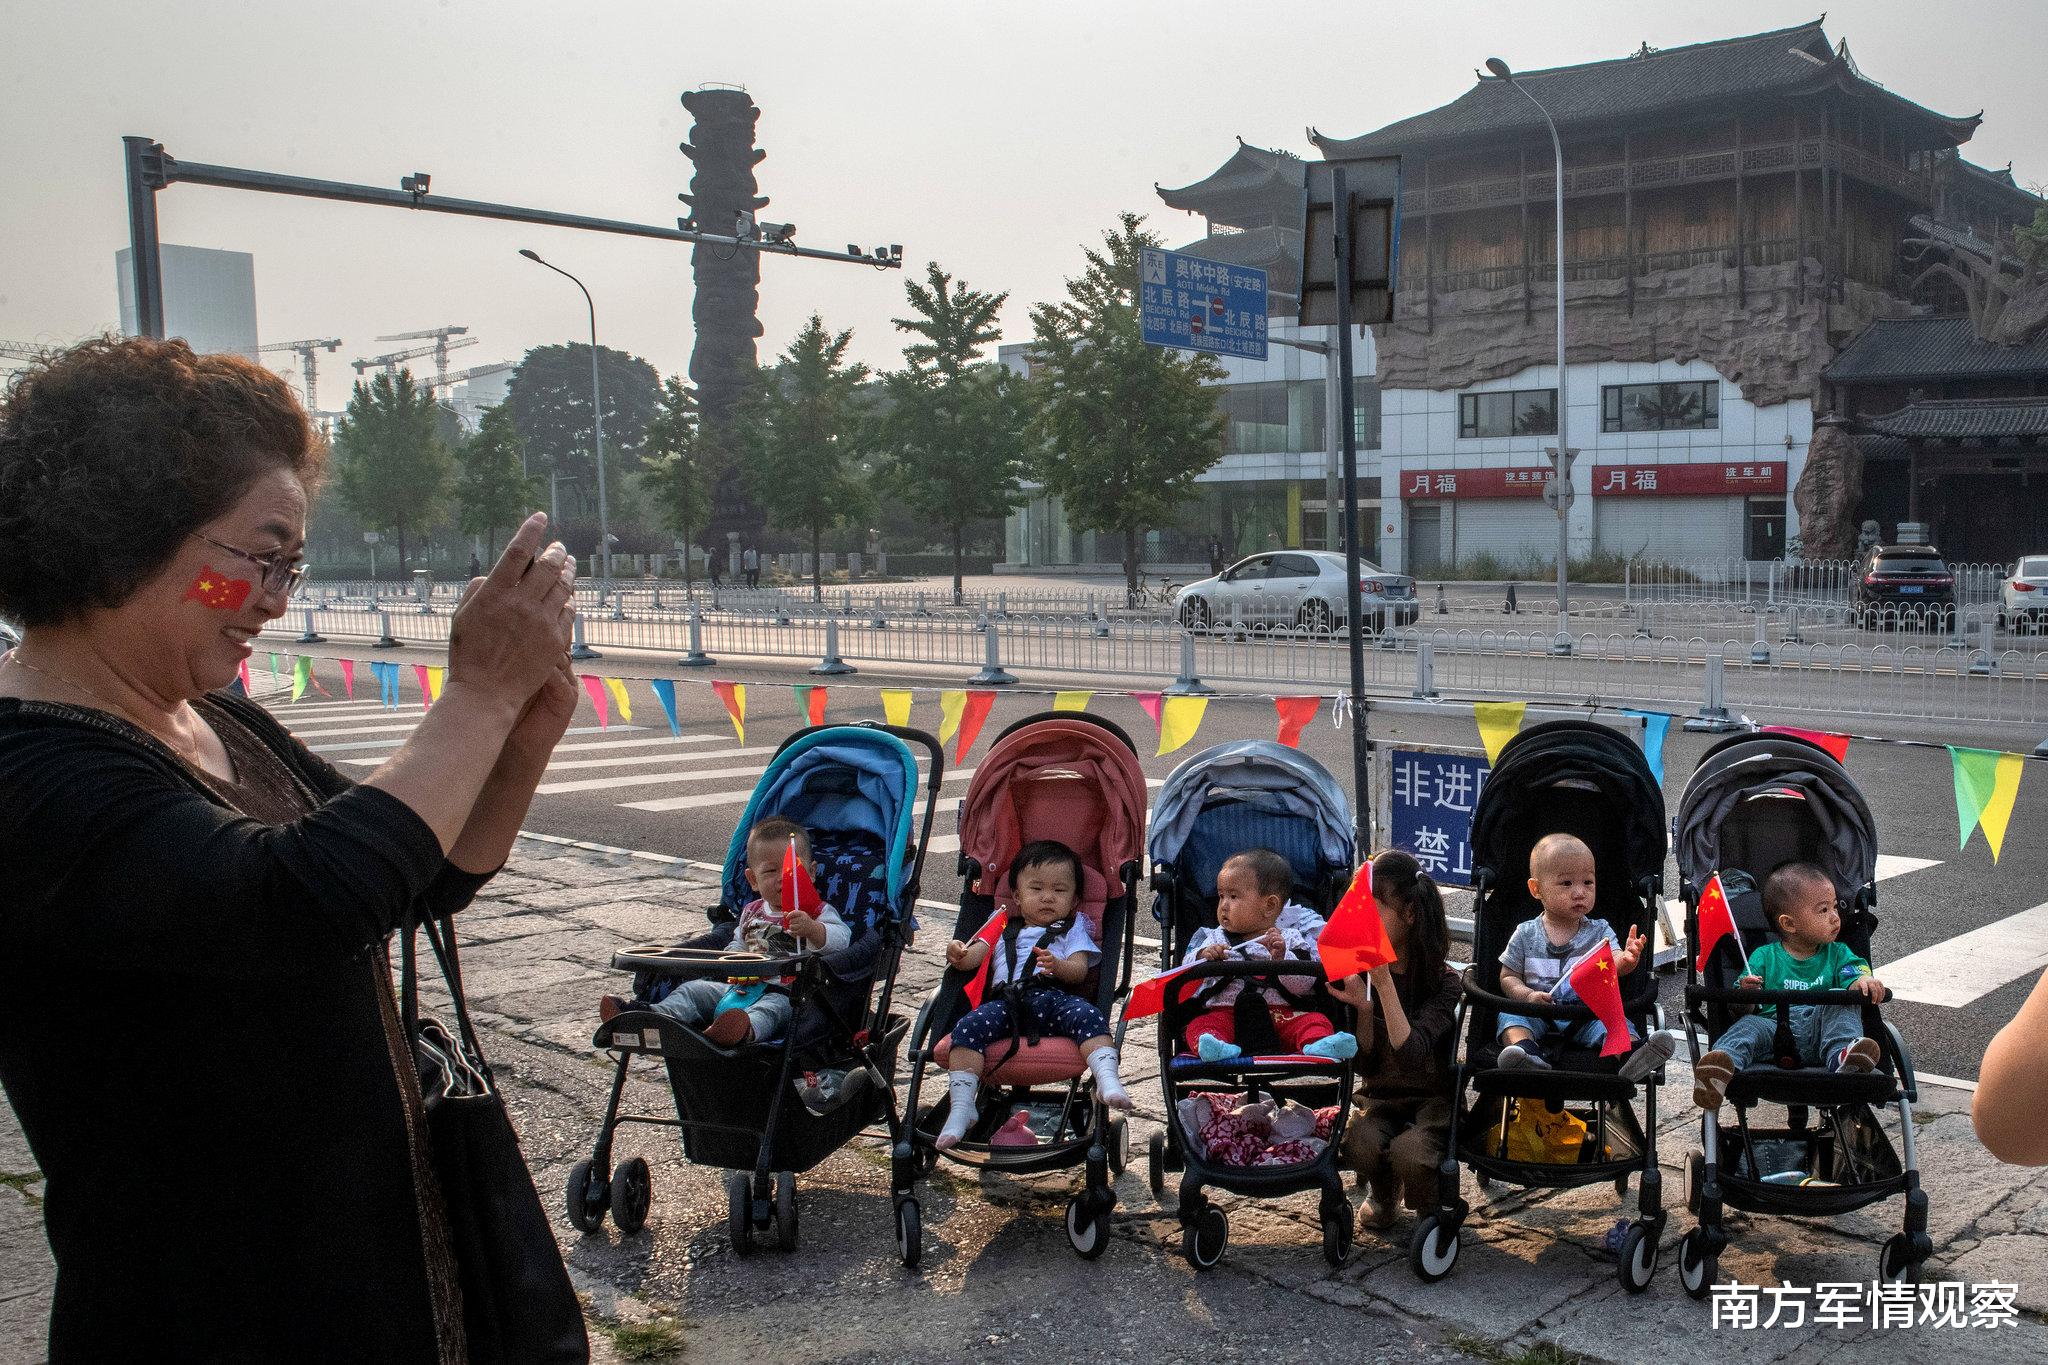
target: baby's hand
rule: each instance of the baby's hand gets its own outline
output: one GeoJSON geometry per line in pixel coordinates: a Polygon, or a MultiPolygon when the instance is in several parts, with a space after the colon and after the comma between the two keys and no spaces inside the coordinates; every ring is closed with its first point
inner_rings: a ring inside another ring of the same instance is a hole
{"type": "Polygon", "coordinates": [[[1228,954],[1228,947],[1220,943],[1214,943],[1200,950],[1197,954],[1198,961],[1216,961],[1224,959],[1228,954]]]}
{"type": "Polygon", "coordinates": [[[812,937],[812,931],[818,927],[819,921],[809,913],[798,910],[789,912],[786,918],[786,926],[790,932],[807,941],[812,937]]]}
{"type": "Polygon", "coordinates": [[[1759,975],[1748,974],[1739,978],[1736,983],[1737,989],[1752,990],[1762,989],[1763,981],[1759,975]]]}
{"type": "Polygon", "coordinates": [[[1370,1002],[1363,976],[1355,974],[1327,984],[1330,995],[1360,1011],[1368,1011],[1370,1002]]]}
{"type": "Polygon", "coordinates": [[[966,944],[958,940],[952,940],[946,946],[944,952],[945,958],[949,967],[961,970],[965,969],[965,960],[969,950],[966,944]]]}
{"type": "Polygon", "coordinates": [[[1527,997],[1529,1003],[1549,1004],[1553,1002],[1552,992],[1547,991],[1531,991],[1527,997]]]}
{"type": "Polygon", "coordinates": [[[1633,969],[1639,962],[1647,941],[1640,929],[1632,926],[1627,937],[1622,959],[1627,964],[1621,968],[1621,973],[1625,974],[1633,969]]]}
{"type": "Polygon", "coordinates": [[[1869,999],[1875,1001],[1882,1001],[1884,997],[1884,987],[1875,976],[1866,975],[1856,979],[1848,989],[1861,993],[1869,999]]]}
{"type": "Polygon", "coordinates": [[[1050,974],[1060,959],[1056,958],[1049,950],[1043,947],[1034,947],[1033,952],[1033,969],[1037,972],[1050,974]]]}
{"type": "Polygon", "coordinates": [[[1267,950],[1270,955],[1277,956],[1284,954],[1286,946],[1285,937],[1276,926],[1268,931],[1259,941],[1267,950]]]}

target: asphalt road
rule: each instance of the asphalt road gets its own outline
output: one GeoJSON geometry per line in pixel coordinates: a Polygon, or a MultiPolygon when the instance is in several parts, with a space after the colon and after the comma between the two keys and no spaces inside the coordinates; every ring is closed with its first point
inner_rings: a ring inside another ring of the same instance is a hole
{"type": "MultiPolygon", "coordinates": [[[[2048,851],[2040,835],[2048,809],[2048,771],[2029,763],[2001,859],[1995,865],[1979,833],[1959,852],[1950,759],[1946,751],[1867,742],[1852,745],[1847,765],[1873,807],[1882,851],[1874,960],[1879,977],[1900,960],[1911,986],[1893,1014],[1924,1072],[1974,1080],[1984,1045],[2024,998],[2048,953],[2048,851]]],[[[722,860],[743,804],[776,745],[803,721],[791,684],[816,682],[794,666],[721,664],[716,675],[749,684],[744,745],[702,673],[674,669],[669,658],[615,653],[588,669],[629,679],[677,677],[680,736],[674,737],[645,682],[632,683],[633,720],[603,727],[586,697],[525,823],[531,832],[715,863],[722,860]]],[[[365,774],[401,743],[421,713],[413,671],[405,667],[402,706],[382,711],[363,668],[354,703],[343,698],[337,666],[325,664],[315,674],[336,697],[276,705],[308,743],[353,774],[365,774]]],[[[1200,748],[1227,740],[1272,737],[1276,720],[1269,700],[1227,694],[1213,699],[1194,743],[1175,755],[1153,757],[1157,732],[1129,697],[1097,696],[1090,709],[1123,725],[1138,745],[1146,774],[1155,782],[1200,748]]],[[[877,686],[914,686],[913,725],[938,729],[937,687],[959,687],[958,677],[865,671],[831,688],[830,720],[881,719],[877,686]]],[[[1424,717],[1378,713],[1370,726],[1374,740],[1473,746],[1479,741],[1468,711],[1424,717]]],[[[942,806],[924,886],[928,900],[956,900],[954,803],[967,786],[950,752],[942,806]]],[[[1953,743],[2013,748],[2013,733],[1954,724],[1935,732],[1857,718],[1836,723],[1844,730],[1953,743]]],[[[1304,734],[1302,747],[1350,785],[1351,734],[1332,725],[1327,704],[1304,734]]],[[[1001,694],[965,766],[971,767],[1005,725],[1050,705],[1050,695],[1017,689],[1001,694]]],[[[1713,736],[1685,734],[1674,727],[1665,748],[1665,797],[1669,809],[1713,736]]],[[[324,658],[370,658],[367,646],[337,642],[305,649],[324,658]]],[[[1028,679],[1024,687],[1101,686],[1096,679],[1028,679]]],[[[424,651],[377,655],[409,663],[440,661],[424,651]]],[[[1666,980],[1666,1009],[1677,1012],[1679,973],[1666,980]]],[[[258,655],[255,677],[260,693],[269,682],[258,655]]],[[[1665,882],[1674,893],[1679,881],[1672,863],[1665,882]]],[[[1827,729],[1826,717],[1807,716],[1803,723],[1827,729]]]]}

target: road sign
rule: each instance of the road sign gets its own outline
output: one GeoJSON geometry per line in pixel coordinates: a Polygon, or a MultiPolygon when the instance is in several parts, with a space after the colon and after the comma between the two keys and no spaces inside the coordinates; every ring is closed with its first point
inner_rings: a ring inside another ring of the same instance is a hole
{"type": "MultiPolygon", "coordinates": [[[[1397,156],[1342,163],[1351,216],[1348,269],[1342,272],[1349,283],[1352,322],[1358,326],[1392,321],[1400,252],[1399,227],[1401,188],[1401,158],[1397,156]]],[[[1299,320],[1304,327],[1337,324],[1336,294],[1339,272],[1336,257],[1332,165],[1309,162],[1303,202],[1303,267],[1299,298],[1299,320]]]]}
{"type": "Polygon", "coordinates": [[[1471,843],[1472,821],[1478,797],[1491,770],[1482,750],[1448,746],[1379,746],[1386,817],[1382,837],[1386,846],[1409,850],[1437,883],[1469,887],[1474,865],[1471,843]]]}
{"type": "Polygon", "coordinates": [[[1141,252],[1141,338],[1148,344],[1258,360],[1267,359],[1267,272],[1256,268],[1204,259],[1181,253],[1149,248],[1141,252]]]}
{"type": "Polygon", "coordinates": [[[1542,491],[1542,496],[1545,504],[1554,510],[1558,510],[1561,489],[1563,508],[1568,509],[1574,505],[1576,495],[1575,486],[1568,481],[1560,483],[1554,472],[1546,476],[1542,491]]]}
{"type": "Polygon", "coordinates": [[[375,545],[379,543],[381,538],[380,533],[376,531],[365,531],[363,534],[363,539],[366,544],[375,545]]]}

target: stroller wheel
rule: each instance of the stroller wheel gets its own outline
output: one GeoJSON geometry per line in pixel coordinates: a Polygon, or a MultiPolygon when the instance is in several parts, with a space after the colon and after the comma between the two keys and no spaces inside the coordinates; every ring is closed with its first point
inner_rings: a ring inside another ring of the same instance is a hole
{"type": "Polygon", "coordinates": [[[1341,1214],[1333,1211],[1325,1211],[1321,1218],[1323,1255],[1331,1266],[1343,1266],[1351,1249],[1353,1227],[1348,1200],[1341,1214]]]}
{"type": "Polygon", "coordinates": [[[1648,1224],[1638,1222],[1631,1225],[1622,1245],[1619,1272],[1623,1288],[1631,1294],[1639,1294],[1647,1289],[1654,1275],[1658,1256],[1657,1236],[1648,1224]]]}
{"type": "Polygon", "coordinates": [[[921,1226],[920,1205],[916,1199],[904,1199],[895,1205],[896,1234],[899,1257],[906,1268],[916,1268],[921,1258],[921,1226]]]}
{"type": "Polygon", "coordinates": [[[773,1221],[777,1247],[784,1252],[793,1252],[798,1246],[798,1209],[793,1172],[783,1171],[775,1173],[773,1221]]]}
{"type": "Polygon", "coordinates": [[[1454,1266],[1459,1252],[1459,1227],[1456,1222],[1445,1219],[1441,1213],[1429,1213],[1420,1220],[1412,1238],[1409,1257],[1411,1268],[1418,1277],[1427,1283],[1439,1280],[1449,1273],[1454,1266]]]}
{"type": "Polygon", "coordinates": [[[1221,1260],[1228,1241],[1228,1219],[1221,1209],[1212,1204],[1205,1208],[1192,1224],[1183,1227],[1183,1254],[1191,1265],[1198,1270],[1212,1270],[1221,1260]]]}
{"type": "Polygon", "coordinates": [[[1155,1131],[1148,1140],[1147,1158],[1148,1162],[1148,1184],[1156,1200],[1163,1198],[1165,1183],[1165,1164],[1167,1148],[1167,1137],[1163,1131],[1155,1131]]]}
{"type": "Polygon", "coordinates": [[[751,1189],[748,1173],[741,1171],[732,1171],[725,1177],[728,1200],[728,1232],[734,1251],[743,1258],[754,1251],[751,1212],[751,1189]]]}
{"type": "Polygon", "coordinates": [[[1114,1115],[1109,1119],[1105,1145],[1110,1170],[1113,1176],[1122,1174],[1129,1162],[1131,1143],[1128,1121],[1123,1115],[1114,1115]]]}
{"type": "Polygon", "coordinates": [[[1712,1251],[1705,1230],[1696,1228],[1684,1234],[1679,1245],[1679,1269],[1682,1287],[1689,1296],[1697,1300],[1706,1299],[1716,1278],[1718,1256],[1712,1251]]]}
{"type": "Polygon", "coordinates": [[[1911,1238],[1906,1233],[1898,1233],[1887,1239],[1883,1246],[1880,1257],[1880,1279],[1885,1282],[1910,1284],[1919,1282],[1921,1275],[1921,1262],[1914,1256],[1911,1238]]]}
{"type": "Polygon", "coordinates": [[[1685,1206],[1688,1212],[1697,1216],[1700,1210],[1701,1191],[1704,1183],[1704,1155],[1702,1151],[1695,1149],[1687,1153],[1683,1170],[1683,1190],[1685,1206]]]}
{"type": "Polygon", "coordinates": [[[614,1223],[622,1234],[630,1235],[639,1231],[644,1226],[651,1201],[651,1175],[646,1160],[633,1156],[615,1168],[610,1187],[610,1210],[614,1223]]]}
{"type": "Polygon", "coordinates": [[[601,1228],[609,1196],[608,1187],[599,1184],[594,1191],[591,1186],[592,1163],[588,1160],[578,1161],[572,1168],[565,1186],[566,1213],[572,1225],[583,1233],[595,1233],[601,1228]]]}
{"type": "Polygon", "coordinates": [[[1081,1257],[1091,1260],[1100,1256],[1107,1247],[1107,1215],[1091,1211],[1089,1196],[1084,1192],[1074,1196],[1068,1204],[1066,1214],[1066,1228],[1070,1243],[1081,1257]]]}

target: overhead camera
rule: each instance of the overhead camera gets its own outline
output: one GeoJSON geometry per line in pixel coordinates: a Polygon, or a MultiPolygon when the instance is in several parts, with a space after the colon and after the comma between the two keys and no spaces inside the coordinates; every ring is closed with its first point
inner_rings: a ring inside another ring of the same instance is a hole
{"type": "Polygon", "coordinates": [[[759,231],[764,242],[771,244],[786,245],[793,244],[796,233],[796,225],[789,223],[771,223],[763,222],[758,224],[759,231]]]}
{"type": "Polygon", "coordinates": [[[428,172],[416,172],[401,178],[400,187],[402,191],[411,194],[416,202],[426,197],[430,190],[431,176],[428,172]]]}

